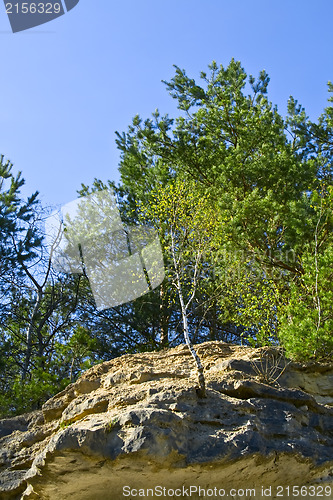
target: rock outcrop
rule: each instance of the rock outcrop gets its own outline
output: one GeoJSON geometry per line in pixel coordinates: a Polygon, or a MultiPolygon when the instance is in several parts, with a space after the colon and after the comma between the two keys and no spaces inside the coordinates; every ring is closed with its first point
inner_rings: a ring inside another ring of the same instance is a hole
{"type": "Polygon", "coordinates": [[[333,365],[288,364],[275,353],[218,342],[207,342],[196,347],[204,365],[207,385],[207,398],[199,399],[196,392],[196,375],[193,359],[185,345],[158,352],[128,355],[94,366],[76,382],[46,402],[40,411],[0,421],[0,499],[85,500],[114,500],[139,497],[188,498],[293,498],[292,488],[303,487],[301,498],[333,498],[333,365]]]}

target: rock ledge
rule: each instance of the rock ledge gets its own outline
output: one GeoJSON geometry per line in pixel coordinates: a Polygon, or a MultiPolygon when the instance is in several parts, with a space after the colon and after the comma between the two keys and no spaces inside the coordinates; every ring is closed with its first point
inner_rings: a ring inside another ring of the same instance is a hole
{"type": "MultiPolygon", "coordinates": [[[[85,500],[125,499],[123,488],[153,488],[158,485],[171,489],[193,486],[209,489],[256,488],[256,498],[261,498],[262,487],[273,487],[271,498],[275,498],[277,486],[331,486],[331,495],[323,498],[333,498],[333,365],[287,365],[271,351],[266,357],[262,350],[226,344],[222,342],[207,342],[196,346],[204,365],[207,383],[207,399],[199,400],[196,394],[196,377],[192,358],[185,345],[159,352],[128,355],[95,366],[83,374],[81,378],[45,403],[42,410],[0,421],[0,499],[85,500]],[[275,384],[263,383],[267,358],[269,368],[276,362],[276,374],[282,374],[275,384]]],[[[191,499],[203,497],[193,493],[191,499]]],[[[311,495],[302,498],[315,498],[311,495]]]]}

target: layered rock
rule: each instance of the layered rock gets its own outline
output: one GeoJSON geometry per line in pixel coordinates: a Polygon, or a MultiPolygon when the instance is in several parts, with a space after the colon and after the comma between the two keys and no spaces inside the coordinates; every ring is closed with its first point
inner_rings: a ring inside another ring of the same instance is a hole
{"type": "Polygon", "coordinates": [[[303,486],[302,498],[316,498],[315,493],[324,498],[333,498],[333,365],[309,365],[289,364],[274,351],[266,351],[216,342],[207,342],[196,347],[204,365],[207,384],[207,398],[197,398],[194,363],[186,345],[160,352],[126,355],[91,368],[76,382],[46,402],[40,411],[0,421],[0,499],[87,500],[133,498],[139,495],[158,499],[160,488],[165,488],[169,498],[203,498],[221,498],[223,493],[235,498],[258,498],[283,498],[292,497],[287,487],[303,486]]]}

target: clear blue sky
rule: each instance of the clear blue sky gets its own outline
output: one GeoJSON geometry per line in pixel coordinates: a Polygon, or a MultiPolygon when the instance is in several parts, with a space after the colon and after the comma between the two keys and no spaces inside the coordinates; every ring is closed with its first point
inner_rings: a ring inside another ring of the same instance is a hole
{"type": "Polygon", "coordinates": [[[39,189],[44,204],[61,204],[73,200],[81,183],[91,184],[94,177],[117,180],[119,155],[115,145],[115,131],[125,131],[136,112],[146,118],[157,108],[172,115],[176,107],[161,81],[173,77],[173,63],[186,69],[189,75],[196,78],[213,59],[226,66],[232,57],[240,61],[248,73],[256,75],[264,68],[270,75],[269,98],[285,115],[287,99],[291,94],[303,104],[311,118],[316,119],[326,105],[328,80],[333,80],[333,0],[166,0],[80,0],[79,4],[67,14],[49,23],[29,31],[12,34],[2,1],[0,7],[1,90],[0,95],[0,152],[12,161],[16,170],[22,170],[26,183],[24,195],[39,189]]]}

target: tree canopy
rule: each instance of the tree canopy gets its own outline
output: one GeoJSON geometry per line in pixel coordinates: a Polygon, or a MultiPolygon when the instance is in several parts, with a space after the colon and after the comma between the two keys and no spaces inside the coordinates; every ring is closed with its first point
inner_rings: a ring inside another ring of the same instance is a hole
{"type": "MultiPolygon", "coordinates": [[[[163,252],[165,279],[158,287],[130,302],[101,311],[96,306],[86,276],[57,271],[51,266],[43,221],[46,216],[36,193],[26,200],[21,199],[22,176],[12,174],[12,164],[0,157],[0,350],[2,415],[39,407],[46,398],[74,379],[89,365],[128,352],[165,348],[181,342],[184,336],[189,346],[207,340],[219,340],[250,345],[279,345],[289,358],[304,360],[329,360],[333,353],[332,269],[333,249],[333,175],[332,164],[333,142],[333,96],[317,121],[313,122],[295,98],[289,97],[287,116],[283,117],[268,98],[269,77],[264,70],[256,78],[246,73],[240,62],[233,60],[225,67],[213,62],[197,81],[176,65],[174,77],[164,85],[178,105],[176,117],[162,116],[156,109],[150,118],[135,116],[127,131],[117,134],[116,140],[120,153],[120,184],[96,179],[92,186],[82,186],[79,195],[83,196],[108,188],[114,191],[123,224],[133,227],[145,226],[158,232],[163,252]]],[[[333,84],[328,82],[329,97],[333,91],[333,84]]],[[[203,388],[199,359],[199,384],[203,388]]]]}

